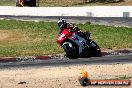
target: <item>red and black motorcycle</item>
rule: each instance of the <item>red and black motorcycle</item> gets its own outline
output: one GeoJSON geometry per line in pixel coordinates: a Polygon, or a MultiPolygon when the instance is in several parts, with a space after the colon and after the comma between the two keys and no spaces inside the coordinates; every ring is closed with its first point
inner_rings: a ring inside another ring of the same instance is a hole
{"type": "Polygon", "coordinates": [[[101,51],[99,47],[94,41],[90,39],[90,34],[92,33],[88,33],[86,34],[87,38],[84,38],[80,36],[79,35],[77,32],[67,28],[65,28],[57,37],[57,43],[62,46],[65,52],[67,57],[73,59],[75,59],[81,57],[81,58],[84,57],[89,57],[93,56],[98,57],[96,56],[101,56],[101,51]]]}

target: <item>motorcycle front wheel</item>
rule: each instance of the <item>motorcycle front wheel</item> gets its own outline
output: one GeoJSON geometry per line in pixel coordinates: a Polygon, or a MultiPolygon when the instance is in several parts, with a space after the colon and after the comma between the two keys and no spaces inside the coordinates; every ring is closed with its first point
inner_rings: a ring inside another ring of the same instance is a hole
{"type": "Polygon", "coordinates": [[[63,48],[65,52],[67,57],[71,59],[77,59],[78,57],[78,50],[76,45],[71,42],[67,42],[61,46],[63,47],[63,48]]]}

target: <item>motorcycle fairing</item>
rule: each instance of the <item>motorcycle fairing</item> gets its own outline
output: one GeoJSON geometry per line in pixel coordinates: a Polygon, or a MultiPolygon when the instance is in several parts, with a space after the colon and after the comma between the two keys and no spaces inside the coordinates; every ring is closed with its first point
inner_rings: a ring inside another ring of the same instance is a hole
{"type": "Polygon", "coordinates": [[[71,38],[68,38],[77,44],[79,48],[79,54],[82,53],[83,50],[86,46],[86,40],[85,39],[81,37],[76,34],[73,34],[71,38]]]}

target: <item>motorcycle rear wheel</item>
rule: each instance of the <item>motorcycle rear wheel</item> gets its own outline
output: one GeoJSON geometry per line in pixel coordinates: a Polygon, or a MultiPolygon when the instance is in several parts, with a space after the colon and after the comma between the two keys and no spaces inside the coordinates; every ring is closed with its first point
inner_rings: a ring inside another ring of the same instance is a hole
{"type": "Polygon", "coordinates": [[[100,46],[99,48],[98,44],[93,41],[92,40],[90,50],[91,56],[95,57],[99,57],[102,56],[101,53],[100,46]],[[94,45],[96,46],[91,46],[94,45]]]}

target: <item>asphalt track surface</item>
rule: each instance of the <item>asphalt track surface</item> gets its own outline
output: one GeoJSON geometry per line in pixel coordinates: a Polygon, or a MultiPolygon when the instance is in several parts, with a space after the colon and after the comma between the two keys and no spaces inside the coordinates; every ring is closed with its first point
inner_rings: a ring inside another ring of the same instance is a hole
{"type": "Polygon", "coordinates": [[[27,20],[43,21],[57,22],[59,18],[64,18],[68,20],[68,22],[83,23],[90,23],[104,25],[120,26],[124,27],[124,26],[128,27],[132,27],[132,18],[130,17],[89,17],[75,16],[21,16],[7,15],[0,15],[0,18],[8,19],[27,20]]]}
{"type": "Polygon", "coordinates": [[[132,54],[128,54],[130,55],[123,55],[117,56],[119,55],[111,56],[95,57],[85,58],[71,59],[58,57],[47,60],[40,60],[28,61],[14,62],[0,63],[0,68],[3,67],[1,68],[14,67],[27,67],[42,66],[65,66],[69,65],[67,66],[72,65],[85,65],[83,64],[87,65],[91,65],[102,64],[112,64],[117,63],[115,64],[121,63],[125,64],[126,63],[132,63],[132,54]]]}
{"type": "MultiPolygon", "coordinates": [[[[81,58],[73,60],[67,58],[63,58],[59,57],[48,60],[38,60],[30,61],[14,62],[0,63],[0,67],[8,67],[12,66],[10,67],[27,66],[57,66],[61,65],[62,66],[69,65],[88,64],[103,64],[120,63],[132,63],[132,54],[128,54],[130,55],[110,56],[97,57],[85,58],[81,58]]],[[[32,20],[43,21],[58,22],[56,21],[60,18],[66,18],[69,22],[84,23],[91,23],[104,25],[121,26],[132,27],[132,18],[124,17],[125,18],[117,17],[66,17],[62,16],[64,17],[56,16],[58,17],[52,16],[53,17],[49,16],[45,17],[39,16],[41,17],[37,16],[10,16],[4,15],[2,16],[1,14],[0,18],[8,19],[23,20],[32,20]]]]}

